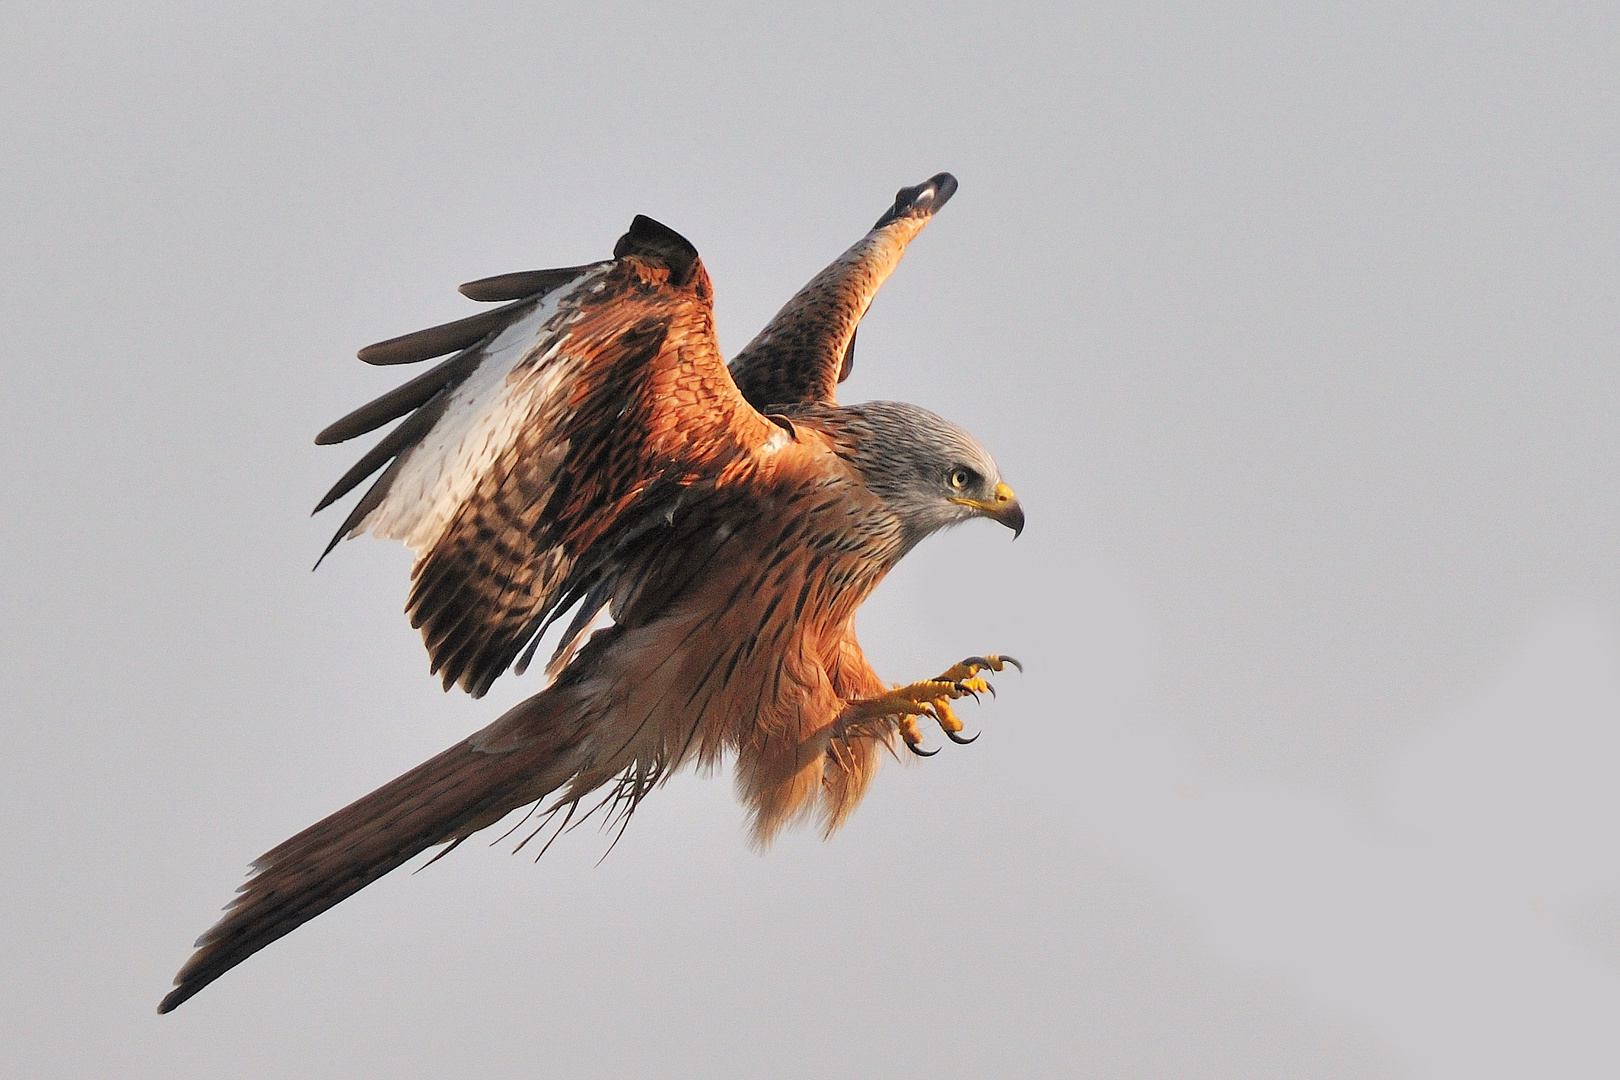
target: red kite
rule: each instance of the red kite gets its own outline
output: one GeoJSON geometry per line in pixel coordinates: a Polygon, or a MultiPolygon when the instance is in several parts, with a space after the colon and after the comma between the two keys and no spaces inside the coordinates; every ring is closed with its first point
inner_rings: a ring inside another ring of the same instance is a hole
{"type": "Polygon", "coordinates": [[[403,541],[416,555],[407,610],[444,682],[479,696],[509,667],[522,671],[551,621],[575,613],[547,667],[550,685],[471,737],[264,854],[221,921],[204,934],[158,1011],[168,1012],[247,957],[432,846],[448,843],[441,855],[518,808],[547,801],[568,820],[588,794],[622,824],[652,789],[682,765],[735,759],[738,786],[761,844],[788,822],[814,816],[831,834],[859,803],[884,750],[902,743],[922,755],[919,716],[964,743],[949,701],[989,689],[981,673],[1017,662],[996,655],[967,659],[934,678],[893,689],[868,666],[853,632],[855,610],[884,576],[925,535],[978,516],[1021,530],[1024,513],[986,449],[961,429],[919,407],[887,401],[840,407],[834,389],[850,373],[857,323],[910,242],[957,188],[944,172],[900,193],[870,232],[801,290],[727,367],[715,339],[710,278],[689,241],[639,215],[606,262],[484,279],[461,287],[472,300],[507,302],[483,314],[367,347],[359,358],[377,365],[451,358],[325,429],[316,442],[342,442],[405,416],[319,503],[322,509],[382,470],[332,541],[366,532],[403,541]]]}

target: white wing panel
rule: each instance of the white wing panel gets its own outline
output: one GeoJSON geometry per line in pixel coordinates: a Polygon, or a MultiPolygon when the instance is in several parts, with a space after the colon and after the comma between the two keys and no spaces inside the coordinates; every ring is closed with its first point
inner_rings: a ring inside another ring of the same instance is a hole
{"type": "Polygon", "coordinates": [[[569,374],[568,362],[552,364],[540,378],[512,376],[528,359],[549,359],[566,345],[569,325],[577,316],[577,297],[591,279],[607,272],[612,263],[588,270],[573,286],[558,289],[492,340],[476,370],[452,392],[444,413],[420,443],[406,453],[384,499],[360,524],[361,531],[402,541],[420,557],[436,543],[460,509],[494,468],[496,462],[569,374]]]}

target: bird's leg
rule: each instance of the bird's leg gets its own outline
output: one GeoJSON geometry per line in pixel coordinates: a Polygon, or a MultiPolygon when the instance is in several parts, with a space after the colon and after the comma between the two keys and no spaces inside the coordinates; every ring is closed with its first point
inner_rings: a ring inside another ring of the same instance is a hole
{"type": "Polygon", "coordinates": [[[917,718],[924,715],[936,721],[949,739],[960,744],[971,743],[977,736],[965,740],[958,734],[964,727],[948,703],[952,700],[989,691],[994,696],[994,687],[978,673],[986,670],[999,673],[1009,664],[1022,672],[1022,664],[1010,657],[992,655],[966,658],[934,679],[920,681],[896,688],[882,695],[850,703],[836,723],[835,739],[866,732],[875,722],[892,717],[898,718],[898,729],[908,748],[920,756],[930,756],[935,752],[920,749],[922,738],[917,718]]]}

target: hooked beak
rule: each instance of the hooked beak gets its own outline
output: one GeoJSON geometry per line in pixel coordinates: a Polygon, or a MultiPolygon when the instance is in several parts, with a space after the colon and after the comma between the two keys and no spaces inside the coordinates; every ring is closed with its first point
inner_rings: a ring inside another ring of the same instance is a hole
{"type": "Polygon", "coordinates": [[[1000,523],[1014,531],[1015,539],[1021,534],[1025,521],[1023,510],[1011,488],[1003,482],[998,484],[992,499],[983,501],[961,497],[953,497],[951,501],[974,508],[987,517],[1000,523]]]}

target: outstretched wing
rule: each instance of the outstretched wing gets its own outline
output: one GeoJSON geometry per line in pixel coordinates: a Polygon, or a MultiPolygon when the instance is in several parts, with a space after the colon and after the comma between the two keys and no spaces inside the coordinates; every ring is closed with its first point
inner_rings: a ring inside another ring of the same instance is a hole
{"type": "Polygon", "coordinates": [[[693,486],[733,483],[747,476],[755,452],[779,430],[744,401],[723,364],[714,336],[711,285],[695,250],[684,238],[652,220],[638,216],[609,261],[575,268],[507,275],[462,287],[474,298],[513,300],[503,308],[368,347],[359,355],[371,363],[407,363],[461,350],[444,363],[330,426],[317,437],[319,444],[345,440],[410,414],[337,483],[317,511],[384,469],[329,544],[363,532],[401,540],[417,554],[407,612],[424,637],[435,673],[481,696],[552,616],[593,590],[599,569],[635,535],[665,520],[693,486]]]}
{"type": "Polygon", "coordinates": [[[769,411],[770,406],[807,402],[835,403],[835,387],[851,373],[856,329],[878,289],[897,265],[907,245],[957,190],[957,181],[948,173],[940,173],[919,185],[899,190],[894,205],[879,219],[870,232],[802,288],[731,362],[730,371],[744,397],[759,411],[769,411]]]}

